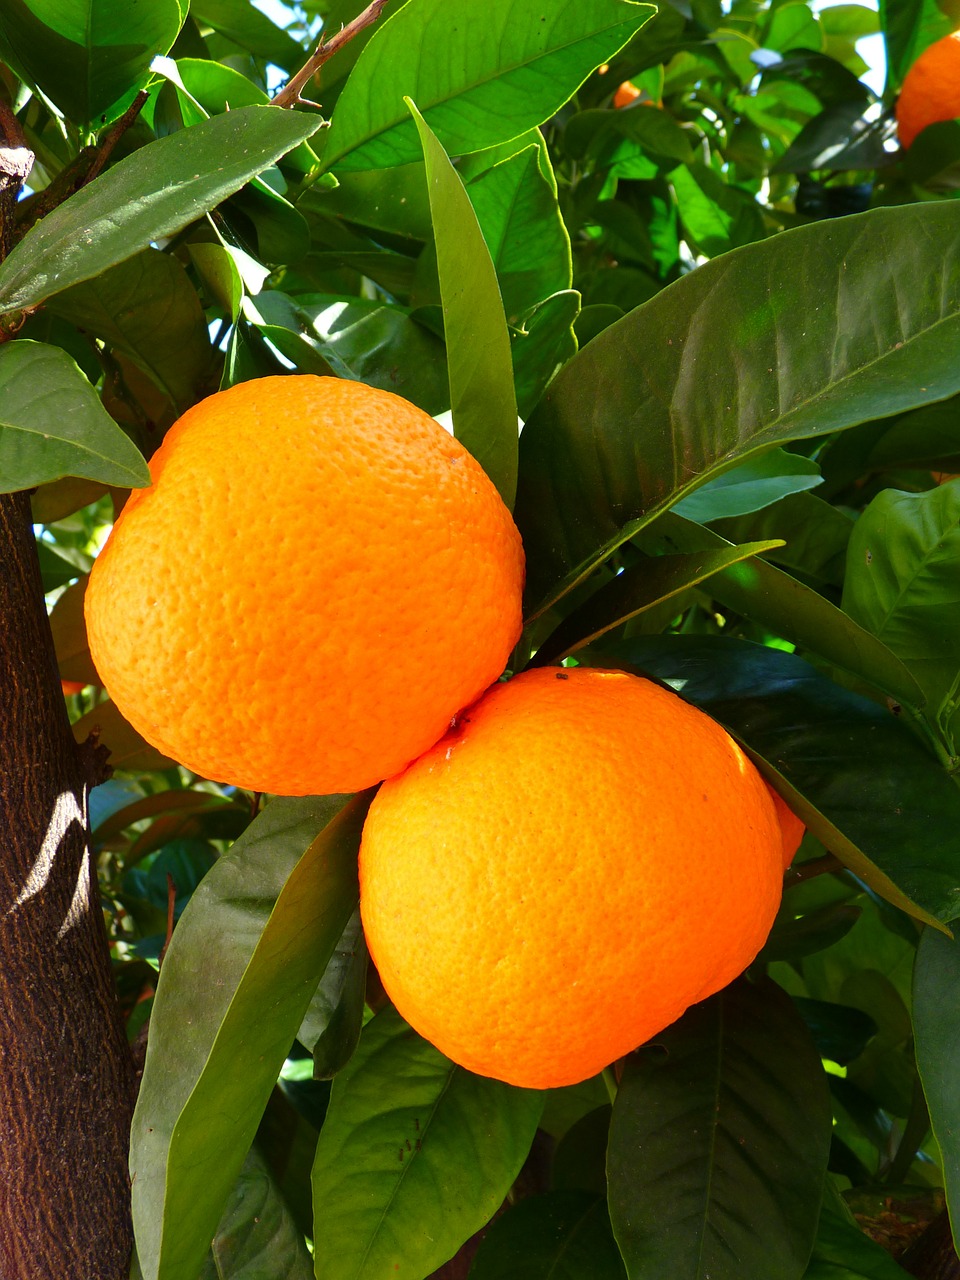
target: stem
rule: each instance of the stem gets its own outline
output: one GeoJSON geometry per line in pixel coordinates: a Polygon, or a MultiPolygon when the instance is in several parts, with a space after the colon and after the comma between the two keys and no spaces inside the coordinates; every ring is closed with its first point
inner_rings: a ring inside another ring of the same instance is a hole
{"type": "Polygon", "coordinates": [[[300,104],[315,106],[301,96],[301,91],[318,70],[346,44],[362,31],[377,21],[388,0],[372,0],[365,10],[327,41],[322,35],[316,50],[304,65],[272,99],[273,106],[290,107],[300,104]]]}

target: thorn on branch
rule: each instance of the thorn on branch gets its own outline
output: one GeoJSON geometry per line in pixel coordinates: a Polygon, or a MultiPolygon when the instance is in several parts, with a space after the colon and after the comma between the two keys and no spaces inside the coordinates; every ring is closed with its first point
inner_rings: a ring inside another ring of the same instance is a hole
{"type": "Polygon", "coordinates": [[[328,40],[322,35],[315,51],[304,65],[272,99],[273,106],[292,107],[298,105],[317,106],[301,97],[302,90],[319,69],[345,45],[362,31],[377,21],[389,0],[372,0],[365,10],[328,40]]]}
{"type": "Polygon", "coordinates": [[[79,744],[78,751],[80,756],[82,775],[89,791],[100,785],[112,776],[113,770],[107,760],[111,753],[109,748],[100,743],[100,730],[97,726],[90,733],[83,743],[79,744]]]}

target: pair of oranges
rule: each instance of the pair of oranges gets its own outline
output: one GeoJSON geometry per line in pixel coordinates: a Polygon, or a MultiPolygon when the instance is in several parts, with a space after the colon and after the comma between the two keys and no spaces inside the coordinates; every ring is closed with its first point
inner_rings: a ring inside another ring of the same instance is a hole
{"type": "Polygon", "coordinates": [[[112,699],[147,740],[202,775],[282,795],[354,791],[385,780],[370,807],[360,854],[361,908],[369,947],[387,991],[412,1025],[462,1066],[519,1084],[544,1088],[585,1078],[640,1044],[742,971],[763,944],[779,903],[786,838],[797,844],[802,828],[722,728],[671,692],[630,674],[581,668],[532,670],[496,684],[520,633],[524,562],[520,534],[492,484],[471,456],[429,416],[397,396],[350,381],[293,375],[243,383],[201,402],[170,430],[151,464],[152,486],[131,496],[90,576],[85,610],[92,655],[112,699]]]}

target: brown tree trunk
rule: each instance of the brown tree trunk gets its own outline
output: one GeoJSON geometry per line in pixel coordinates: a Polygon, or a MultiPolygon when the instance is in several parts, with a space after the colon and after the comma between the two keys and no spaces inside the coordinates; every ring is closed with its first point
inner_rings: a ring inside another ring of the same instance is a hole
{"type": "Polygon", "coordinates": [[[900,1258],[900,1264],[908,1274],[920,1280],[960,1280],[960,1260],[954,1246],[948,1214],[944,1209],[900,1258]]]}
{"type": "Polygon", "coordinates": [[[132,1064],[116,1003],[95,870],[90,856],[86,815],[88,788],[104,775],[97,748],[76,746],[68,723],[45,610],[26,494],[0,495],[0,1280],[123,1280],[128,1276],[132,1243],[127,1165],[128,1130],[133,1098],[132,1064]]]}

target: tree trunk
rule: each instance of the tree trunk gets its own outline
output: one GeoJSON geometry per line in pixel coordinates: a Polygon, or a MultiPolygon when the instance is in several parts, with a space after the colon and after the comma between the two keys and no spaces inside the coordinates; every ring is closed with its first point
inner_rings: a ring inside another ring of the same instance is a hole
{"type": "Polygon", "coordinates": [[[27,494],[0,495],[0,1280],[126,1280],[132,1245],[126,1148],[133,1097],[132,1064],[116,1002],[94,864],[89,851],[87,801],[89,788],[105,776],[101,752],[92,743],[79,748],[73,740],[61,691],[32,533],[27,494]]]}

